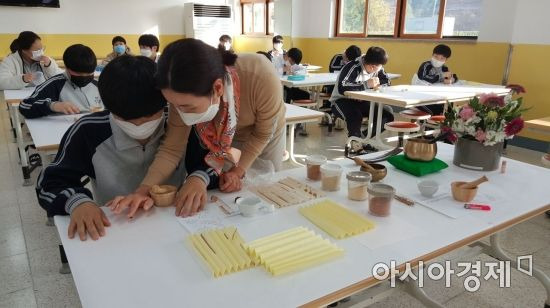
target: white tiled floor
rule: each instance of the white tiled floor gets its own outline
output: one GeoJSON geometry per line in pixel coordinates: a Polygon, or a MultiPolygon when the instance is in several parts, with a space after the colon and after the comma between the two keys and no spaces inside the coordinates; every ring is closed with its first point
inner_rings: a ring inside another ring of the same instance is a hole
{"type": "MultiPolygon", "coordinates": [[[[18,164],[16,148],[12,141],[7,112],[3,109],[0,113],[0,190],[0,307],[80,307],[78,295],[71,275],[62,275],[58,273],[60,265],[58,247],[59,240],[54,227],[45,226],[45,213],[37,204],[33,187],[22,187],[21,171],[18,164]]],[[[451,288],[446,288],[441,282],[427,281],[424,289],[432,297],[449,307],[543,307],[545,292],[542,286],[537,280],[515,271],[512,275],[512,288],[504,290],[492,282],[482,282],[481,289],[475,293],[469,293],[463,288],[461,279],[455,278],[451,288]]],[[[542,215],[513,227],[505,232],[504,248],[513,254],[534,253],[534,263],[550,275],[550,219],[542,215]]],[[[296,136],[296,153],[304,155],[315,153],[321,153],[332,159],[341,158],[346,137],[344,132],[336,131],[333,136],[326,136],[326,128],[322,128],[308,124],[309,137],[296,136]]],[[[420,307],[424,306],[406,293],[398,291],[387,298],[372,305],[372,307],[420,307]]],[[[539,164],[541,153],[518,148],[510,147],[506,156],[530,163],[539,164]]],[[[361,296],[354,296],[350,302],[338,306],[347,307],[361,300],[361,296]]],[[[475,260],[490,261],[490,256],[479,256],[475,260]]],[[[284,165],[288,168],[293,167],[289,164],[284,165]]],[[[32,176],[38,176],[36,170],[32,176]]]]}

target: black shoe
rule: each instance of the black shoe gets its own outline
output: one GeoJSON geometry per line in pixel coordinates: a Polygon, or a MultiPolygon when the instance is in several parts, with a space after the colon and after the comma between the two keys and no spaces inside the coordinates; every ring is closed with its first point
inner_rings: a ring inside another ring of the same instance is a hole
{"type": "Polygon", "coordinates": [[[379,150],[371,145],[369,144],[365,144],[364,146],[363,144],[363,149],[367,154],[370,153],[378,152],[379,150]]]}

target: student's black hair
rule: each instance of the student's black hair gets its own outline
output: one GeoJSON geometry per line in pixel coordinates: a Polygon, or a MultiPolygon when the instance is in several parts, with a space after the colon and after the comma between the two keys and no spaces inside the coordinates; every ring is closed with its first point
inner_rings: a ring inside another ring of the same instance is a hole
{"type": "Polygon", "coordinates": [[[226,73],[225,66],[233,66],[237,59],[237,55],[229,51],[220,50],[208,45],[200,40],[189,38],[178,40],[169,44],[165,49],[158,62],[157,81],[157,86],[161,89],[169,88],[177,92],[192,94],[198,96],[207,96],[211,94],[213,84],[216,79],[223,79],[226,73]]]}
{"type": "Polygon", "coordinates": [[[63,57],[64,65],[69,69],[76,72],[81,73],[93,73],[97,65],[97,59],[92,49],[87,46],[80,44],[76,44],[68,47],[64,52],[63,57]]]}
{"type": "Polygon", "coordinates": [[[302,59],[302,53],[300,49],[296,48],[291,48],[286,52],[287,57],[291,58],[295,63],[296,64],[300,64],[302,59]]]}
{"type": "Polygon", "coordinates": [[[122,42],[126,45],[127,44],[125,38],[124,38],[121,36],[115,36],[114,38],[113,36],[112,43],[113,47],[117,42],[122,42]]]}
{"type": "Polygon", "coordinates": [[[262,51],[257,51],[257,55],[258,54],[264,55],[271,63],[272,59],[272,58],[269,53],[262,51]]]}
{"type": "Polygon", "coordinates": [[[12,53],[16,51],[26,50],[30,49],[36,40],[41,40],[41,38],[35,33],[31,31],[22,31],[18,36],[10,45],[10,49],[12,53]]]}
{"type": "Polygon", "coordinates": [[[228,42],[232,43],[232,39],[229,35],[225,34],[223,35],[221,35],[219,39],[219,42],[228,42]]]}
{"type": "Polygon", "coordinates": [[[283,41],[283,37],[281,35],[277,35],[273,37],[272,42],[273,44],[278,43],[282,43],[283,41]]]}
{"type": "Polygon", "coordinates": [[[157,47],[157,51],[159,51],[160,47],[160,43],[158,38],[155,35],[151,34],[144,34],[140,36],[138,40],[138,45],[142,46],[146,46],[151,48],[155,46],[157,47]]]}
{"type": "Polygon", "coordinates": [[[386,64],[388,60],[388,56],[386,52],[383,48],[379,47],[375,47],[373,46],[368,49],[363,59],[364,63],[364,64],[377,65],[384,65],[386,64]]]}
{"type": "Polygon", "coordinates": [[[109,62],[103,70],[99,78],[98,85],[100,96],[106,108],[115,115],[125,120],[130,120],[152,115],[164,109],[166,105],[166,101],[161,92],[156,86],[155,77],[156,65],[154,61],[147,57],[139,56],[122,55],[109,62]]]}
{"type": "Polygon", "coordinates": [[[446,58],[450,58],[451,56],[451,48],[448,46],[444,44],[438,44],[433,50],[433,54],[436,54],[444,56],[446,58]]]}
{"type": "Polygon", "coordinates": [[[361,50],[358,46],[354,45],[350,45],[345,51],[346,58],[350,61],[352,61],[356,59],[361,56],[361,50]]]}

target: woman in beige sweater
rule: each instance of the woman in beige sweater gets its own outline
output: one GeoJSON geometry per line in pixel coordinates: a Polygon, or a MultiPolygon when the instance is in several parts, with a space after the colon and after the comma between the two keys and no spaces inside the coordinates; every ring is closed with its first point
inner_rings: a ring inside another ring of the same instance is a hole
{"type": "Polygon", "coordinates": [[[224,192],[240,191],[242,177],[258,157],[272,162],[278,171],[281,167],[286,140],[285,127],[285,109],[282,97],[282,87],[272,65],[265,57],[255,54],[238,55],[216,49],[198,40],[192,39],[183,39],[168,45],[158,63],[157,82],[164,96],[170,104],[170,109],[166,136],[142,184],[133,195],[117,197],[109,205],[116,214],[129,207],[128,217],[132,217],[139,208],[149,209],[153,203],[149,196],[151,186],[164,183],[176,168],[184,154],[188,176],[178,193],[176,204],[176,215],[185,217],[196,213],[204,207],[207,199],[207,189],[218,188],[224,192]]]}

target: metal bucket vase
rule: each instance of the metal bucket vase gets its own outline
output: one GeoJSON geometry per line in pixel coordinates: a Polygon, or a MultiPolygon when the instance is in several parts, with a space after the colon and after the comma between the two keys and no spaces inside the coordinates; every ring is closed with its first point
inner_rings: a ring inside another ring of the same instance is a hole
{"type": "Polygon", "coordinates": [[[493,171],[498,169],[503,150],[503,143],[498,143],[492,146],[486,146],[479,142],[462,138],[458,138],[457,143],[455,144],[453,164],[460,167],[467,169],[479,171],[493,171]]]}

